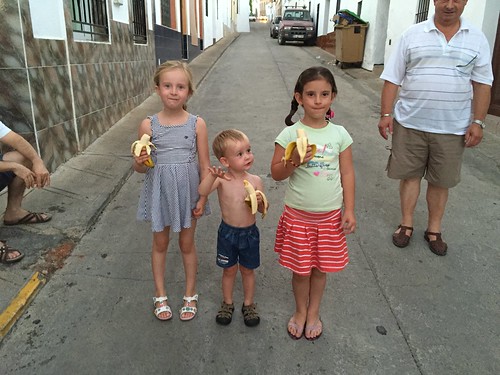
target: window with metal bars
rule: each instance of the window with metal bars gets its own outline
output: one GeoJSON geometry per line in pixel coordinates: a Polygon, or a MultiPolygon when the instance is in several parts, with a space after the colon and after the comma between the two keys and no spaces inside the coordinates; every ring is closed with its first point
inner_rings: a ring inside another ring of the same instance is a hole
{"type": "Polygon", "coordinates": [[[146,19],[145,4],[145,0],[132,0],[133,14],[133,38],[135,43],[142,44],[147,44],[147,32],[146,19]]]}
{"type": "Polygon", "coordinates": [[[419,0],[417,11],[415,19],[415,23],[419,23],[423,21],[427,20],[428,16],[429,6],[430,0],[419,0]]]}
{"type": "Polygon", "coordinates": [[[72,26],[75,39],[93,41],[109,41],[109,33],[107,9],[107,0],[71,0],[72,26]]]}

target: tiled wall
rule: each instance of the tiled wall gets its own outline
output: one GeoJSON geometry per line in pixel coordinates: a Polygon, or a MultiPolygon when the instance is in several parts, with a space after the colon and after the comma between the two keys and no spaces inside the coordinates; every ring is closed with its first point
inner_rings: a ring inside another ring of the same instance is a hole
{"type": "Polygon", "coordinates": [[[148,45],[134,45],[128,25],[110,20],[111,43],[95,43],[74,41],[71,26],[71,17],[66,7],[67,41],[33,38],[28,0],[2,1],[0,31],[0,118],[7,126],[24,136],[37,148],[49,169],[53,171],[61,164],[88,146],[128,112],[147,98],[153,90],[152,76],[155,68],[154,33],[148,30],[148,45]],[[22,11],[19,15],[18,2],[22,11]]]}

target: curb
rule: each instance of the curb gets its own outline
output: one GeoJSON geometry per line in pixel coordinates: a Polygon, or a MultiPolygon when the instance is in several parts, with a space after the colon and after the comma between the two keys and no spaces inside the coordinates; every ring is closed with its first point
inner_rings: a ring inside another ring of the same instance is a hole
{"type": "Polygon", "coordinates": [[[21,315],[24,312],[43,285],[45,284],[46,280],[39,272],[35,272],[30,279],[19,292],[17,296],[13,299],[8,307],[0,315],[0,341],[2,340],[21,315]]]}

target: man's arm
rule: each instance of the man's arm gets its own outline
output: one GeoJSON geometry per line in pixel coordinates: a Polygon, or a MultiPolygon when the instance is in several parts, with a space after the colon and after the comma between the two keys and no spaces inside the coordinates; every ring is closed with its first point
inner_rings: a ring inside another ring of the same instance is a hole
{"type": "Polygon", "coordinates": [[[31,170],[34,174],[35,180],[33,185],[27,184],[28,189],[35,186],[40,188],[49,185],[50,181],[50,175],[44,164],[43,160],[39,156],[29,142],[28,142],[22,137],[13,131],[11,131],[1,139],[1,142],[11,147],[21,154],[25,158],[31,162],[31,170]]]}
{"type": "Polygon", "coordinates": [[[381,111],[380,118],[378,126],[380,135],[385,139],[389,139],[388,138],[387,130],[391,135],[393,132],[393,120],[392,113],[395,100],[398,92],[399,86],[389,81],[385,81],[382,91],[381,98],[381,111]]]}
{"type": "MultiPolygon", "coordinates": [[[[472,80],[473,94],[472,108],[474,117],[473,120],[479,120],[484,121],[490,104],[491,96],[491,85],[483,84],[473,81],[472,80]]],[[[480,125],[475,123],[471,123],[465,135],[465,147],[473,147],[477,145],[482,141],[483,135],[483,131],[480,125]]]]}

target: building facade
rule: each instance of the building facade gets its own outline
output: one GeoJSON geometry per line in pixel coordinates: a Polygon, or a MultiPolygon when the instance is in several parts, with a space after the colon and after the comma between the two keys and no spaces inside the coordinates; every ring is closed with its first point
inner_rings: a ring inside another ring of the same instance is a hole
{"type": "Polygon", "coordinates": [[[154,34],[151,25],[152,9],[150,0],[131,1],[113,0],[13,0],[1,2],[3,21],[0,25],[1,44],[0,75],[0,118],[4,123],[29,140],[37,150],[51,171],[88,146],[128,112],[147,98],[152,92],[151,77],[155,68],[154,34]]]}
{"type": "Polygon", "coordinates": [[[249,3],[243,0],[8,0],[0,2],[3,21],[0,25],[0,84],[3,89],[0,93],[0,119],[9,127],[26,138],[35,148],[52,172],[71,157],[84,150],[114,124],[154,92],[152,77],[157,65],[167,60],[178,59],[191,60],[229,33],[249,31],[249,3]]]}

